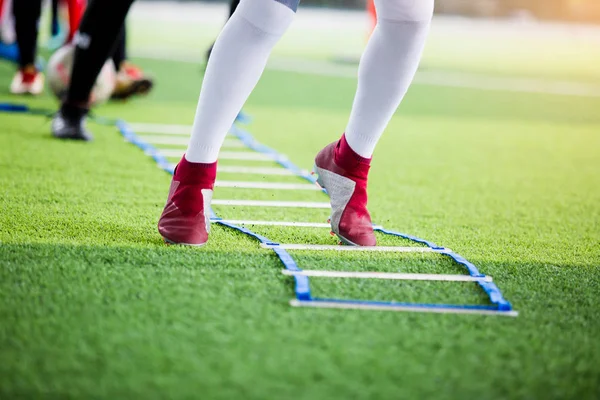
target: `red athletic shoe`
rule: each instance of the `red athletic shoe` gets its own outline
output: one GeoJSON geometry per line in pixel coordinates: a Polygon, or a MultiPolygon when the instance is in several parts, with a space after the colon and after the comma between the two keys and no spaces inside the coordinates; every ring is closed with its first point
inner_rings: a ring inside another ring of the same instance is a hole
{"type": "Polygon", "coordinates": [[[318,175],[318,183],[328,191],[332,208],[331,215],[331,224],[332,230],[346,245],[371,246],[376,246],[376,239],[374,234],[370,216],[367,210],[367,179],[371,159],[362,158],[352,150],[346,141],[344,135],[340,140],[327,146],[316,155],[315,162],[315,169],[318,175]]]}
{"type": "Polygon", "coordinates": [[[112,94],[111,98],[123,100],[135,95],[144,95],[150,92],[153,86],[153,79],[145,74],[139,67],[124,60],[121,64],[117,73],[116,80],[116,84],[112,94]]]}
{"type": "Polygon", "coordinates": [[[184,156],[177,166],[172,180],[166,205],[158,223],[158,231],[167,243],[196,246],[202,246],[207,242],[210,229],[210,206],[216,174],[216,162],[211,164],[195,163],[188,162],[184,156]]]}
{"type": "Polygon", "coordinates": [[[18,70],[11,82],[10,91],[13,94],[25,94],[38,95],[42,93],[44,88],[44,77],[43,73],[39,72],[34,65],[29,65],[18,70]]]}

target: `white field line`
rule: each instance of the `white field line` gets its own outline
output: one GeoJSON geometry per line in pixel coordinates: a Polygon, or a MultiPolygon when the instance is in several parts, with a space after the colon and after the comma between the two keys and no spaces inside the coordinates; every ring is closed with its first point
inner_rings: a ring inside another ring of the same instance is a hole
{"type": "MultiPolygon", "coordinates": [[[[459,73],[443,71],[418,71],[413,84],[423,85],[475,89],[482,90],[561,95],[588,97],[600,97],[600,85],[577,82],[514,77],[503,77],[480,74],[459,73]]],[[[269,61],[267,68],[273,70],[292,72],[314,75],[357,79],[357,68],[353,66],[339,65],[333,62],[275,57],[269,61]]],[[[168,56],[160,51],[143,51],[137,55],[142,58],[157,59],[163,60],[167,58],[174,61],[198,63],[198,58],[175,53],[167,52],[168,56]]]]}
{"type": "Polygon", "coordinates": [[[263,182],[241,181],[221,181],[217,180],[215,183],[216,187],[236,188],[243,189],[258,189],[281,190],[303,190],[318,191],[322,189],[313,184],[299,184],[279,182],[263,182]]]}
{"type": "Polygon", "coordinates": [[[311,270],[294,271],[285,269],[281,273],[290,276],[324,277],[331,278],[347,278],[370,279],[399,280],[434,281],[474,282],[492,282],[492,278],[488,276],[482,277],[474,277],[467,275],[435,274],[401,273],[366,272],[333,271],[311,270]]]}
{"type": "MultiPolygon", "coordinates": [[[[577,82],[547,80],[515,77],[501,77],[482,74],[474,74],[438,71],[418,71],[413,82],[417,84],[434,86],[464,88],[495,91],[502,91],[564,95],[591,97],[600,97],[600,85],[595,85],[577,82]]],[[[268,66],[270,69],[291,72],[338,77],[357,78],[357,68],[350,66],[341,66],[334,63],[325,61],[293,60],[281,58],[271,60],[268,66]]]]}
{"type": "Polygon", "coordinates": [[[230,173],[246,174],[265,175],[290,176],[296,175],[291,171],[283,168],[257,167],[235,166],[217,166],[217,172],[230,173]]]}
{"type": "Polygon", "coordinates": [[[495,91],[502,91],[528,93],[560,95],[587,97],[600,97],[600,85],[587,84],[575,82],[563,81],[554,81],[528,78],[508,77],[496,77],[487,75],[431,72],[424,71],[416,75],[415,84],[435,86],[440,86],[495,91]]]}
{"type": "Polygon", "coordinates": [[[236,225],[245,225],[268,226],[273,226],[296,227],[326,228],[332,229],[330,223],[305,222],[299,222],[277,221],[250,220],[213,220],[213,222],[224,222],[236,225]]]}
{"type": "Polygon", "coordinates": [[[290,305],[294,307],[330,308],[337,309],[373,310],[382,311],[396,311],[419,312],[436,313],[492,315],[507,316],[514,317],[518,316],[518,311],[501,311],[487,310],[471,309],[456,307],[424,307],[404,305],[399,305],[392,303],[388,305],[381,304],[368,304],[357,302],[356,303],[348,302],[344,303],[331,301],[301,301],[294,299],[290,301],[290,305]]]}
{"type": "Polygon", "coordinates": [[[321,245],[299,244],[274,244],[262,243],[260,247],[269,249],[278,248],[288,250],[299,250],[322,251],[336,251],[359,252],[386,252],[419,253],[439,253],[449,251],[449,249],[434,249],[427,247],[397,247],[375,246],[355,246],[333,245],[321,245]]]}
{"type": "Polygon", "coordinates": [[[255,207],[263,207],[286,208],[306,208],[329,209],[331,204],[323,202],[306,202],[284,201],[271,201],[249,200],[239,200],[217,199],[212,201],[212,205],[240,206],[255,207]]]}
{"type": "MultiPolygon", "coordinates": [[[[224,151],[219,154],[219,159],[222,160],[228,159],[229,160],[236,160],[259,161],[276,161],[280,160],[282,161],[288,159],[284,157],[276,154],[275,155],[253,152],[230,152],[224,151]]],[[[164,156],[167,157],[177,158],[182,156],[185,150],[181,149],[169,149],[157,148],[157,151],[164,156]]]]}

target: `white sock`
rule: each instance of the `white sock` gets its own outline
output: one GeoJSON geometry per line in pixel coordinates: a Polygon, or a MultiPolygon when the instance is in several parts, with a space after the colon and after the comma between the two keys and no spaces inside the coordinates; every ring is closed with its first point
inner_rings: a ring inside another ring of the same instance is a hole
{"type": "Polygon", "coordinates": [[[370,158],[379,139],[405,94],[416,72],[426,39],[433,11],[433,0],[375,0],[378,22],[375,29],[361,58],[358,75],[358,86],[345,136],[349,146],[362,157],[370,158]]]}
{"type": "Polygon", "coordinates": [[[295,13],[290,7],[295,8],[293,4],[295,0],[288,0],[284,2],[287,6],[275,0],[242,0],[237,9],[225,26],[215,43],[206,71],[198,102],[191,139],[186,152],[186,159],[191,162],[212,163],[216,161],[224,139],[240,110],[257,83],[264,69],[271,51],[274,46],[285,32],[293,20],[295,13]]]}

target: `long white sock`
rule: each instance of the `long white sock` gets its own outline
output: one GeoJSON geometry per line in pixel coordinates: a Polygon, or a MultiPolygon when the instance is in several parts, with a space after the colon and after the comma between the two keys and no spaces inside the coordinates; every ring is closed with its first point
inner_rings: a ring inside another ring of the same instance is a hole
{"type": "Polygon", "coordinates": [[[358,86],[345,136],[349,146],[362,157],[370,158],[379,139],[405,94],[416,72],[426,39],[433,11],[433,0],[375,0],[378,19],[376,27],[361,58],[359,69],[358,86]]]}
{"type": "Polygon", "coordinates": [[[239,112],[260,78],[272,49],[290,25],[295,15],[296,0],[242,0],[237,9],[224,28],[215,43],[206,71],[197,107],[192,134],[185,157],[190,162],[210,163],[215,162],[224,139],[239,112]]]}

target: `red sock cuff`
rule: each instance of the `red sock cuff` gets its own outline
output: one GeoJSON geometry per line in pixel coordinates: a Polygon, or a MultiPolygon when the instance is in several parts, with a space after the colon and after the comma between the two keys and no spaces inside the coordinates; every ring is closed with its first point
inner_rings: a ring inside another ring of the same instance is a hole
{"type": "Polygon", "coordinates": [[[352,171],[357,169],[365,173],[369,173],[368,172],[372,158],[366,158],[361,156],[354,151],[349,145],[346,139],[344,134],[338,142],[335,151],[335,161],[337,165],[346,170],[352,171]]]}
{"type": "Polygon", "coordinates": [[[211,163],[195,163],[187,161],[184,155],[176,168],[174,176],[176,180],[188,183],[205,184],[213,184],[216,178],[217,162],[211,163]]]}

